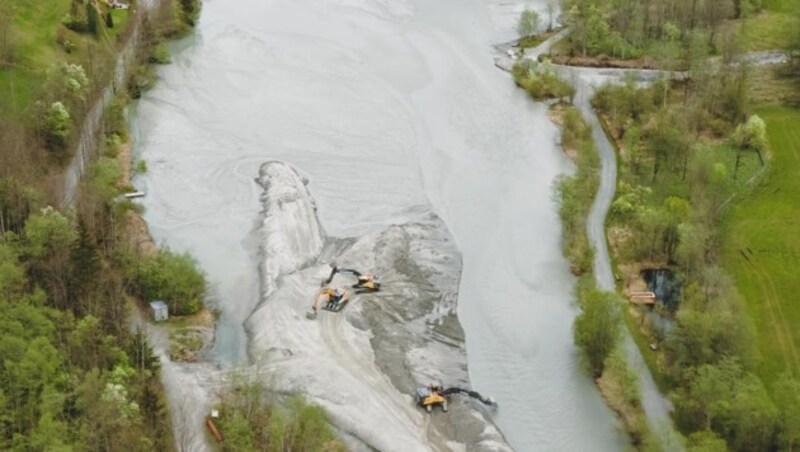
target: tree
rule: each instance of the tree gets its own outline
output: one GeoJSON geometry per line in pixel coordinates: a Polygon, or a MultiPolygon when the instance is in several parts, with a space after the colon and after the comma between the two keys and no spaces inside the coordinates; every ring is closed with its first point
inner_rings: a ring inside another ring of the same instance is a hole
{"type": "Polygon", "coordinates": [[[678,244],[676,250],[676,256],[690,278],[703,268],[705,262],[707,243],[709,242],[711,234],[702,223],[682,223],[677,226],[678,240],[678,244]]]}
{"type": "Polygon", "coordinates": [[[88,91],[89,81],[83,66],[79,64],[74,64],[63,62],[55,65],[48,70],[48,78],[52,79],[57,89],[61,90],[59,94],[63,93],[65,95],[79,101],[83,101],[88,91]]]}
{"type": "Polygon", "coordinates": [[[546,8],[547,13],[548,17],[548,22],[547,31],[549,32],[553,31],[554,27],[554,17],[556,9],[554,5],[551,1],[548,1],[546,8]]]}
{"type": "Polygon", "coordinates": [[[183,21],[189,26],[194,26],[197,18],[199,14],[200,5],[198,0],[180,0],[180,4],[182,9],[183,15],[183,21]]]}
{"type": "Polygon", "coordinates": [[[789,374],[783,374],[779,379],[774,391],[776,404],[780,414],[779,431],[779,439],[781,447],[786,450],[791,451],[798,446],[800,446],[800,380],[794,378],[789,374]]]}
{"type": "Polygon", "coordinates": [[[759,159],[763,166],[764,162],[762,153],[768,152],[768,141],[766,133],[766,123],[757,115],[751,115],[744,124],[740,124],[736,129],[732,137],[733,144],[737,150],[736,160],[733,178],[735,179],[740,165],[741,152],[749,150],[754,151],[758,154],[759,159]]]}
{"type": "Polygon", "coordinates": [[[206,285],[204,277],[193,258],[187,254],[177,254],[167,249],[159,250],[158,255],[145,261],[138,270],[138,291],[147,300],[161,299],[167,303],[172,315],[190,315],[201,309],[206,289],[206,285]]]}
{"type": "Polygon", "coordinates": [[[68,144],[71,128],[71,117],[69,112],[64,104],[60,102],[53,102],[45,115],[44,124],[45,145],[51,150],[62,149],[68,144]]]}
{"type": "Polygon", "coordinates": [[[581,295],[580,302],[582,311],[576,319],[573,328],[575,341],[581,350],[584,362],[588,369],[595,378],[599,378],[603,372],[606,359],[617,345],[621,331],[621,322],[618,299],[613,293],[600,291],[596,289],[590,289],[581,295]]]}
{"type": "Polygon", "coordinates": [[[665,229],[664,247],[668,263],[672,261],[676,248],[677,250],[679,235],[678,226],[688,220],[691,210],[691,206],[687,200],[679,197],[670,196],[666,198],[663,205],[663,209],[665,213],[664,219],[666,220],[665,229]]]}
{"type": "Polygon", "coordinates": [[[718,426],[718,420],[725,417],[730,408],[730,403],[736,391],[735,385],[738,380],[743,377],[744,373],[737,361],[730,359],[724,359],[718,364],[706,364],[688,371],[688,384],[683,386],[683,393],[676,398],[676,414],[677,422],[689,431],[706,430],[718,426]]]}
{"type": "Polygon", "coordinates": [[[50,206],[42,210],[39,214],[31,216],[26,223],[25,228],[25,236],[27,240],[27,248],[28,252],[33,258],[42,259],[68,250],[70,246],[74,241],[76,237],[75,233],[72,229],[68,219],[50,206]]]}
{"type": "Polygon", "coordinates": [[[608,23],[604,18],[600,10],[593,4],[589,7],[586,25],[586,35],[585,48],[591,55],[595,55],[608,52],[609,44],[611,36],[611,31],[608,23]]]}
{"type": "Polygon", "coordinates": [[[25,222],[27,221],[28,217],[41,203],[41,194],[30,187],[23,184],[17,179],[13,177],[0,178],[0,236],[4,236],[8,232],[14,232],[17,236],[22,235],[25,222]]]}
{"type": "Polygon", "coordinates": [[[26,282],[24,270],[19,261],[17,250],[13,248],[10,244],[0,242],[0,300],[8,302],[14,296],[21,292],[26,282]]]}
{"type": "Polygon", "coordinates": [[[84,221],[81,219],[78,224],[78,237],[72,247],[70,257],[70,265],[71,269],[70,278],[70,295],[74,301],[86,294],[91,292],[99,283],[98,278],[102,264],[100,256],[94,239],[90,234],[84,221]]]}
{"type": "Polygon", "coordinates": [[[523,37],[532,36],[538,32],[540,24],[540,16],[535,10],[525,9],[521,14],[518,20],[517,26],[517,30],[520,36],[523,37]]]}
{"type": "Polygon", "coordinates": [[[36,215],[32,215],[26,223],[25,228],[26,243],[24,248],[27,254],[34,259],[31,269],[34,280],[47,290],[51,300],[57,307],[66,307],[69,273],[68,265],[71,247],[76,238],[76,234],[67,218],[49,206],[36,215]]]}
{"type": "Polygon", "coordinates": [[[749,374],[737,381],[735,394],[732,399],[728,399],[720,402],[729,406],[729,419],[722,420],[722,429],[727,432],[727,436],[736,450],[745,451],[770,450],[772,445],[777,422],[777,410],[770,399],[764,386],[760,379],[753,374],[749,374]]]}
{"type": "Polygon", "coordinates": [[[89,180],[91,187],[96,194],[99,195],[103,202],[109,203],[121,193],[118,184],[122,175],[122,170],[118,160],[106,157],[101,157],[90,169],[89,180]]]}
{"type": "Polygon", "coordinates": [[[2,2],[0,5],[0,67],[3,67],[4,65],[13,63],[15,59],[16,50],[12,33],[12,10],[9,2],[2,2]]]}
{"type": "Polygon", "coordinates": [[[110,29],[114,27],[114,24],[113,17],[110,11],[106,13],[105,20],[106,26],[110,29]]]}
{"type": "Polygon", "coordinates": [[[98,33],[98,12],[92,0],[86,0],[87,29],[90,33],[96,36],[98,33]]]}

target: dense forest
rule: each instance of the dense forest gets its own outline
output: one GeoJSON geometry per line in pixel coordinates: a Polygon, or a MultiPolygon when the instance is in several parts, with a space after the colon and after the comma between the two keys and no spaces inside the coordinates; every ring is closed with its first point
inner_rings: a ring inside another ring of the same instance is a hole
{"type": "Polygon", "coordinates": [[[190,258],[164,251],[155,256],[140,256],[124,225],[137,208],[120,195],[128,190],[123,159],[117,157],[128,135],[123,110],[128,94],[122,89],[106,111],[99,140],[100,156],[85,172],[78,199],[63,206],[63,166],[72,158],[82,122],[111,78],[117,55],[130,38],[134,23],[141,21],[142,38],[138,43],[130,87],[144,86],[148,62],[156,52],[158,42],[187,30],[197,14],[197,3],[190,12],[180,3],[163,2],[166,6],[152,12],[109,8],[105,3],[77,0],[43,4],[21,0],[0,3],[0,178],[0,409],[0,448],[4,450],[172,450],[174,443],[159,377],[159,362],[141,331],[131,331],[129,313],[137,308],[131,295],[162,296],[170,289],[188,303],[186,310],[196,309],[203,290],[202,276],[190,258]],[[158,286],[172,271],[193,278],[186,286],[158,286]],[[181,292],[191,285],[192,295],[181,292]]]}

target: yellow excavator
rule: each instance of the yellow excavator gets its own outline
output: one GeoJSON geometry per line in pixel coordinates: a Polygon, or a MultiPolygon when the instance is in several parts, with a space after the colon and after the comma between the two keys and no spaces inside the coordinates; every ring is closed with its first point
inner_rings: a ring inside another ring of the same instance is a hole
{"type": "Polygon", "coordinates": [[[457,387],[444,388],[440,383],[429,383],[425,386],[418,388],[416,394],[417,405],[423,408],[430,414],[435,406],[441,406],[443,412],[448,412],[448,396],[455,394],[462,394],[473,398],[488,406],[496,406],[495,400],[490,397],[483,397],[479,392],[457,387]]]}
{"type": "Polygon", "coordinates": [[[381,279],[379,275],[366,273],[362,273],[357,270],[338,266],[334,263],[330,264],[331,270],[330,276],[325,280],[322,281],[321,285],[324,286],[331,283],[337,273],[349,273],[356,277],[356,284],[352,285],[352,288],[358,293],[376,292],[380,290],[381,284],[381,279]]]}
{"type": "Polygon", "coordinates": [[[312,311],[306,315],[310,319],[316,319],[317,316],[320,309],[322,309],[334,312],[339,312],[346,305],[350,298],[348,291],[340,288],[323,288],[317,292],[314,299],[314,303],[312,306],[312,311]]]}

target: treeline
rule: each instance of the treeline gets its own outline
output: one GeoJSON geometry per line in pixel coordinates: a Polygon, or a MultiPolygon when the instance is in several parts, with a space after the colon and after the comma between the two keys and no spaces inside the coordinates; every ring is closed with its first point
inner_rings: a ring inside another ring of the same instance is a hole
{"type": "Polygon", "coordinates": [[[652,56],[662,60],[678,60],[683,53],[689,52],[695,41],[703,41],[715,54],[723,54],[736,44],[735,30],[725,26],[727,20],[750,16],[763,8],[760,0],[562,0],[563,21],[574,30],[567,39],[569,52],[574,55],[590,56],[605,55],[626,59],[652,56]]]}
{"type": "Polygon", "coordinates": [[[745,63],[702,60],[687,64],[691,69],[685,82],[659,81],[647,87],[639,87],[631,80],[620,86],[604,86],[592,101],[619,146],[620,163],[618,188],[608,222],[610,241],[619,264],[644,263],[657,267],[667,266],[677,274],[683,286],[682,297],[664,304],[662,315],[672,320],[673,328],[664,329],[660,323],[643,319],[643,327],[664,349],[660,367],[672,390],[677,427],[688,436],[689,450],[790,450],[800,440],[800,380],[787,374],[770,391],[753,371],[757,353],[754,331],[732,282],[719,266],[719,221],[727,204],[747,190],[749,181],[763,172],[768,150],[764,121],[749,112],[747,97],[748,72],[745,63]]]}
{"type": "Polygon", "coordinates": [[[240,375],[233,375],[229,386],[222,394],[217,406],[220,416],[216,421],[223,438],[221,450],[235,452],[265,451],[270,452],[295,451],[322,452],[342,452],[348,449],[338,440],[327,420],[326,413],[321,407],[309,404],[300,396],[295,396],[282,400],[263,383],[263,375],[250,378],[240,375]]]}
{"type": "Polygon", "coordinates": [[[123,444],[132,450],[171,450],[173,442],[159,379],[159,364],[142,333],[131,333],[129,328],[128,301],[129,282],[119,264],[119,256],[128,252],[119,227],[131,203],[115,201],[119,189],[113,189],[118,179],[95,167],[75,209],[65,214],[46,206],[39,192],[8,177],[0,179],[0,348],[0,447],[4,450],[111,450],[123,444]]]}
{"type": "MultiPolygon", "coordinates": [[[[198,309],[206,286],[192,259],[165,250],[156,256],[140,256],[125,227],[128,216],[137,208],[120,194],[131,189],[122,183],[122,168],[115,156],[128,135],[124,116],[124,93],[104,114],[104,126],[99,139],[102,156],[85,173],[79,196],[71,208],[63,212],[49,206],[59,204],[62,184],[58,167],[76,140],[74,134],[100,88],[109,82],[115,54],[105,46],[100,52],[90,40],[86,46],[70,47],[70,43],[81,42],[73,30],[55,29],[57,42],[42,44],[57,47],[56,60],[49,68],[33,67],[14,53],[17,13],[32,5],[18,0],[11,10],[0,4],[0,38],[5,55],[0,68],[15,77],[30,72],[34,80],[43,75],[44,84],[36,89],[7,92],[6,85],[0,88],[2,98],[15,100],[16,107],[0,111],[0,321],[0,450],[37,450],[173,450],[174,443],[159,377],[159,363],[142,332],[131,332],[129,324],[130,293],[172,301],[175,312],[191,312],[198,309]]],[[[149,23],[138,51],[141,64],[146,63],[156,44],[171,28],[163,23],[172,2],[163,2],[153,15],[142,18],[149,23]]],[[[92,13],[79,14],[98,9],[95,3],[75,1],[73,20],[86,20],[86,33],[92,33],[92,13]]],[[[111,28],[110,20],[96,25],[111,28]]]]}
{"type": "Polygon", "coordinates": [[[40,192],[9,177],[0,178],[0,257],[0,404],[4,414],[0,421],[0,448],[7,450],[48,450],[64,446],[84,450],[110,450],[121,443],[136,450],[168,450],[174,447],[160,383],[158,362],[142,333],[131,333],[129,326],[130,293],[167,300],[173,314],[188,314],[200,309],[205,289],[204,279],[191,258],[164,250],[153,256],[142,256],[124,228],[128,217],[137,207],[120,195],[130,189],[121,184],[122,172],[118,159],[103,155],[90,169],[75,207],[64,213],[48,206],[40,192]]]}
{"type": "Polygon", "coordinates": [[[564,254],[570,261],[573,274],[580,275],[591,272],[593,267],[594,251],[589,242],[586,227],[586,220],[598,189],[600,180],[599,172],[600,168],[599,156],[591,134],[591,127],[587,124],[578,110],[572,106],[560,106],[556,109],[561,129],[561,146],[571,156],[577,167],[574,175],[559,178],[556,183],[556,191],[559,202],[559,212],[564,233],[563,244],[564,254]]]}
{"type": "Polygon", "coordinates": [[[592,273],[594,253],[587,234],[586,221],[598,189],[600,180],[600,161],[590,128],[576,107],[558,104],[552,107],[555,121],[561,126],[561,146],[577,165],[575,174],[559,178],[555,184],[564,235],[562,244],[565,256],[570,260],[572,273],[581,276],[576,287],[576,298],[581,311],[573,325],[574,343],[579,347],[582,363],[587,372],[594,380],[607,404],[618,414],[633,444],[640,448],[657,447],[658,440],[652,433],[646,421],[642,407],[638,378],[630,368],[619,347],[623,326],[619,298],[614,294],[598,290],[592,273]]]}

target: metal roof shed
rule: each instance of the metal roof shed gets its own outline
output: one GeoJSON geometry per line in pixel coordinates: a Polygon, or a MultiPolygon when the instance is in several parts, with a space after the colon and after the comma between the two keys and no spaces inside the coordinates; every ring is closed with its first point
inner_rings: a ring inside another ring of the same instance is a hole
{"type": "Polygon", "coordinates": [[[150,302],[151,312],[154,321],[163,321],[168,319],[168,308],[167,304],[163,301],[159,300],[154,301],[150,302]]]}

